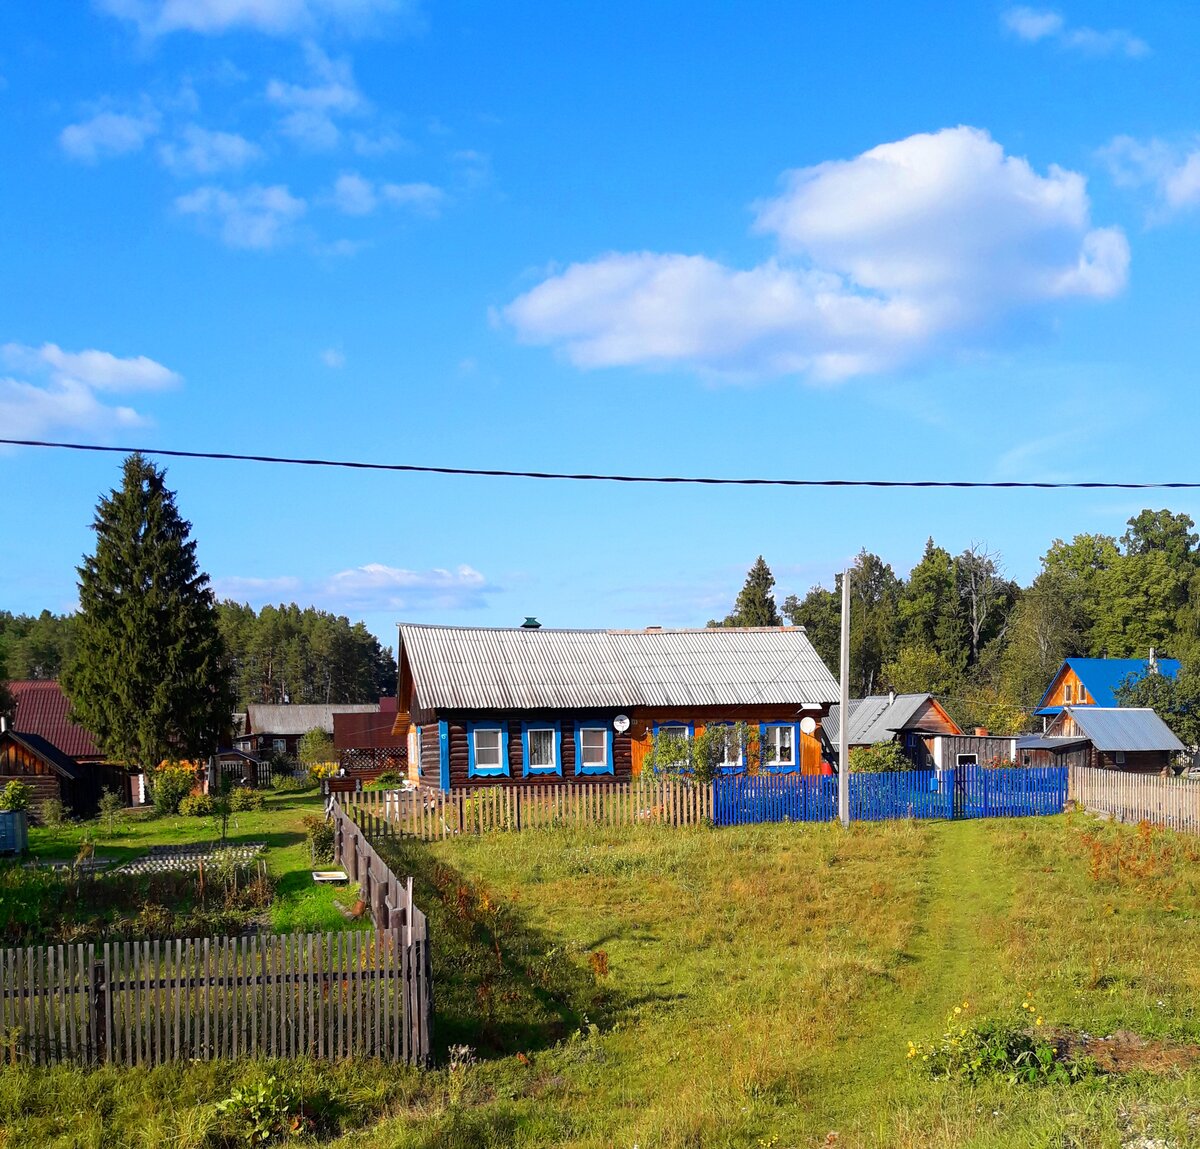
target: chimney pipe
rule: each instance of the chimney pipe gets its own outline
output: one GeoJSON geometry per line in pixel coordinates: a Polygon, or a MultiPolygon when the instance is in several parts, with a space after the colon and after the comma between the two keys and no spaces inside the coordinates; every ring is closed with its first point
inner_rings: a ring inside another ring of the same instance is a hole
{"type": "Polygon", "coordinates": [[[895,690],[889,690],[889,705],[894,705],[896,698],[896,694],[895,690]]]}
{"type": "Polygon", "coordinates": [[[1148,667],[1149,672],[1156,674],[1158,673],[1158,665],[1155,648],[1151,647],[1149,652],[1148,667]]]}

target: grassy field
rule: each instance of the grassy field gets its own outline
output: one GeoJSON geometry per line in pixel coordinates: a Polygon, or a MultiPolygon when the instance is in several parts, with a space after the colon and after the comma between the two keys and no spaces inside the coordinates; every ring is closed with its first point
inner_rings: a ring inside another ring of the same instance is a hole
{"type": "MultiPolygon", "coordinates": [[[[275,1067],[342,1106],[325,1129],[327,1143],[371,1149],[504,1146],[655,1147],[728,1146],[1035,1146],[1152,1149],[1200,1144],[1200,1074],[1173,1046],[1200,1039],[1196,1002],[1200,984],[1200,842],[1071,816],[1025,820],[856,826],[784,826],[685,831],[657,828],[535,832],[417,845],[389,844],[398,866],[412,870],[431,919],[440,1044],[471,1046],[478,1064],[422,1074],[375,1065],[275,1067]],[[973,1015],[1013,1015],[1029,992],[1049,1028],[1070,1026],[1100,1036],[1123,1030],[1163,1040],[1162,1055],[1141,1057],[1133,1070],[1050,1087],[931,1080],[905,1055],[909,1042],[935,1039],[956,1004],[973,1015]]],[[[223,1144],[212,1106],[237,1081],[260,1080],[269,1066],[176,1067],[145,1073],[10,1070],[0,1074],[0,1123],[9,1144],[209,1146],[223,1144]],[[112,1117],[98,1124],[92,1099],[103,1094],[112,1117]]]]}
{"type": "MultiPolygon", "coordinates": [[[[339,907],[353,902],[356,892],[345,887],[314,887],[311,878],[312,865],[302,820],[305,815],[323,813],[323,800],[315,789],[303,793],[266,791],[263,809],[232,814],[227,829],[227,843],[266,842],[265,860],[276,882],[276,897],[271,912],[271,927],[277,932],[331,931],[358,927],[365,923],[350,923],[339,907]]],[[[158,816],[149,809],[127,813],[111,831],[99,820],[68,824],[55,829],[32,827],[29,832],[30,853],[37,858],[74,858],[85,841],[92,845],[97,856],[113,859],[116,865],[143,855],[151,846],[218,843],[220,833],[212,817],[158,816]]]]}

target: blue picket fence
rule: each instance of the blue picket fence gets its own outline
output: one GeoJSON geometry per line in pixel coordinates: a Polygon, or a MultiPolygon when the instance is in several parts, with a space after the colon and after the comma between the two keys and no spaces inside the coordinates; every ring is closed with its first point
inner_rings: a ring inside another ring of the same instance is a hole
{"type": "MultiPolygon", "coordinates": [[[[912,818],[966,818],[1045,815],[1063,812],[1067,798],[1067,767],[988,769],[975,766],[941,771],[915,771],[880,774],[850,774],[850,815],[852,822],[912,818]]],[[[838,778],[830,776],[804,775],[725,776],[714,781],[713,820],[718,826],[787,821],[818,822],[835,820],[838,815],[838,778]]]]}

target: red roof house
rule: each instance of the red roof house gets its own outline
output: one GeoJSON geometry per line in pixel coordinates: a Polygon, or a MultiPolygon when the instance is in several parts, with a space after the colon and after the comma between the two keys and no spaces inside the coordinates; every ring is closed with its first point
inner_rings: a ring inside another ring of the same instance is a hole
{"type": "Polygon", "coordinates": [[[24,680],[7,683],[17,704],[13,726],[14,731],[38,736],[66,755],[79,761],[100,761],[105,760],[89,731],[69,719],[69,701],[56,680],[24,680]]]}

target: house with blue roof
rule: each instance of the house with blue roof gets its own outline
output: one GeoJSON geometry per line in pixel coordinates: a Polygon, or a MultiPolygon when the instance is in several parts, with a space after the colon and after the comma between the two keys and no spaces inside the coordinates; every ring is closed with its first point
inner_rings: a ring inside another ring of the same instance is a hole
{"type": "Polygon", "coordinates": [[[1156,673],[1172,679],[1179,673],[1180,663],[1177,659],[1158,658],[1152,650],[1148,659],[1123,658],[1068,658],[1056,673],[1034,713],[1045,718],[1058,716],[1067,707],[1095,706],[1102,708],[1115,708],[1120,705],[1116,697],[1116,690],[1125,683],[1156,673]]]}

